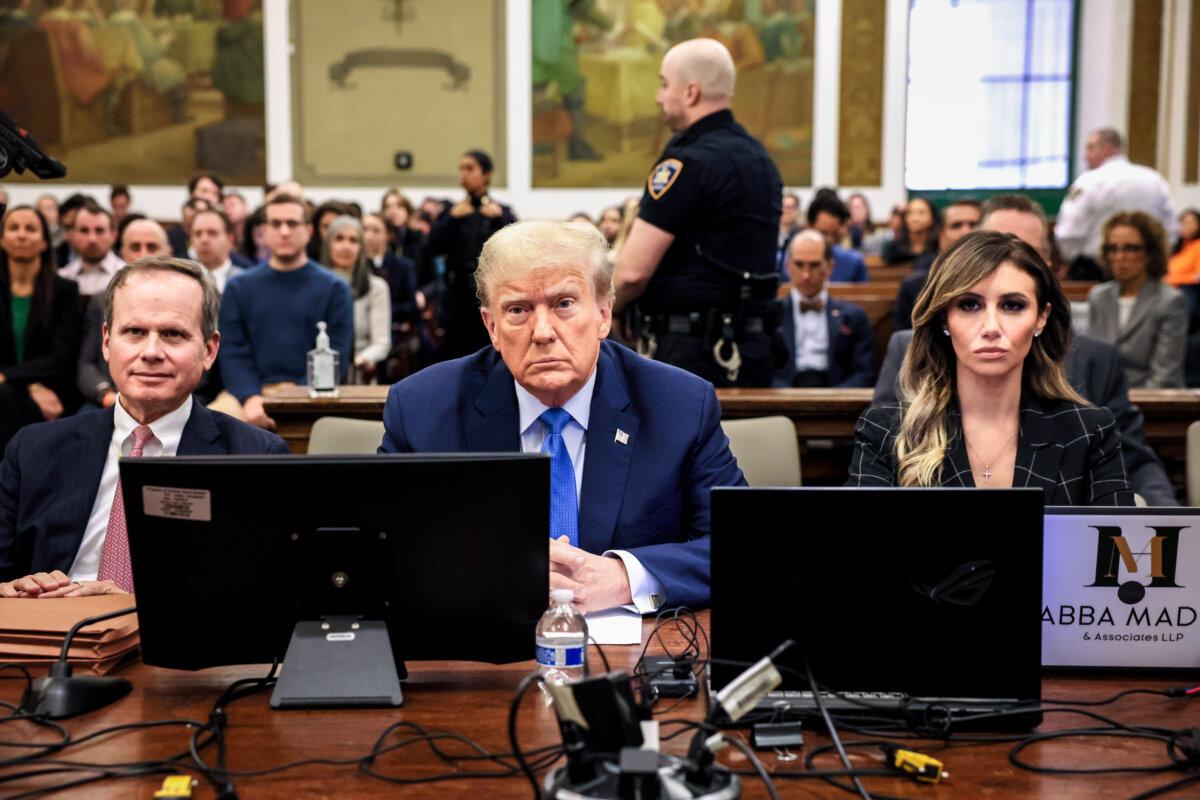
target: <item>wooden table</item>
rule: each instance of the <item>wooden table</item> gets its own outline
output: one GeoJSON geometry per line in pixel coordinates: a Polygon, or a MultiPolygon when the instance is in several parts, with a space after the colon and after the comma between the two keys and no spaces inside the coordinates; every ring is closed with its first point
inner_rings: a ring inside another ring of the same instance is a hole
{"type": "MultiPolygon", "coordinates": [[[[852,441],[856,420],[871,403],[873,389],[717,389],[717,393],[725,420],[774,415],[788,416],[794,423],[801,448],[803,481],[809,485],[841,484],[845,479],[850,453],[845,447],[810,447],[812,440],[833,440],[844,444],[852,441]]],[[[339,398],[309,398],[305,387],[291,387],[266,400],[267,413],[277,421],[277,431],[295,453],[305,453],[312,424],[322,416],[341,416],[359,419],[381,420],[388,386],[342,386],[339,398]]],[[[1174,485],[1184,486],[1187,425],[1200,419],[1200,390],[1133,389],[1129,394],[1145,415],[1144,431],[1148,442],[1163,459],[1174,485]]]]}
{"type": "MultiPolygon", "coordinates": [[[[532,662],[501,666],[433,662],[412,664],[403,707],[395,710],[271,711],[267,694],[252,695],[229,706],[228,765],[231,769],[260,769],[303,758],[356,758],[368,752],[385,727],[400,721],[416,722],[432,732],[455,732],[470,737],[491,752],[507,752],[506,717],[516,684],[532,669],[532,662]]],[[[1120,798],[1167,782],[1180,774],[1092,778],[1043,776],[1019,770],[1008,763],[1009,745],[947,746],[926,742],[918,748],[944,760],[950,779],[937,787],[913,784],[905,779],[871,778],[866,784],[871,791],[922,799],[989,797],[1035,798],[1120,798]]],[[[134,692],[118,703],[65,724],[76,738],[115,725],[163,719],[206,719],[209,707],[230,681],[263,675],[265,667],[223,668],[194,673],[158,669],[137,664],[120,673],[134,682],[134,692]]],[[[238,779],[241,798],[446,797],[529,798],[532,792],[524,778],[460,780],[401,788],[361,775],[348,766],[306,766],[268,777],[238,779]]],[[[1164,756],[1161,744],[1128,740],[1088,739],[1048,743],[1027,751],[1026,758],[1039,764],[1065,766],[1156,763],[1164,756]]],[[[125,762],[164,757],[187,749],[187,734],[180,728],[160,728],[113,735],[67,751],[58,758],[97,763],[125,762]]],[[[1197,701],[1144,696],[1127,698],[1101,710],[1125,723],[1185,728],[1195,724],[1197,701]]],[[[1114,677],[1047,677],[1043,683],[1044,696],[1077,700],[1100,698],[1130,687],[1166,688],[1180,682],[1125,674],[1114,677]]],[[[523,749],[559,742],[554,718],[534,691],[521,708],[520,738],[523,749]]],[[[162,777],[131,777],[53,794],[57,798],[151,798],[162,777]]],[[[414,777],[447,770],[427,749],[413,747],[379,758],[375,767],[392,774],[414,777]]],[[[849,797],[818,781],[778,779],[782,797],[849,797]]],[[[614,669],[633,670],[640,647],[605,647],[614,669]]],[[[2,725],[2,739],[43,741],[45,735],[23,723],[2,725]]],[[[705,711],[703,699],[685,701],[660,719],[699,719],[705,711]]],[[[1074,715],[1049,714],[1041,730],[1085,726],[1088,721],[1074,715]]],[[[26,780],[20,785],[0,784],[0,797],[66,779],[50,776],[26,780]]],[[[782,774],[802,767],[779,762],[769,751],[760,755],[770,771],[782,774]]],[[[0,696],[11,703],[19,693],[19,681],[2,681],[0,696]]],[[[766,797],[758,780],[745,777],[746,798],[766,797]]],[[[728,747],[719,760],[740,769],[749,765],[728,747]]],[[[829,743],[823,732],[806,733],[808,748],[829,743]]],[[[680,754],[691,737],[685,734],[663,748],[680,754]]],[[[202,781],[193,795],[202,799],[216,796],[209,784],[202,781]]],[[[664,637],[671,649],[683,649],[679,635],[669,632],[664,637]]],[[[860,750],[853,760],[864,767],[879,766],[860,750]]],[[[816,765],[835,769],[835,758],[825,756],[816,765]]],[[[13,748],[0,748],[0,758],[13,756],[13,748]]],[[[592,668],[602,668],[593,651],[592,668]]],[[[1194,789],[1173,796],[1196,796],[1194,789]]]]}

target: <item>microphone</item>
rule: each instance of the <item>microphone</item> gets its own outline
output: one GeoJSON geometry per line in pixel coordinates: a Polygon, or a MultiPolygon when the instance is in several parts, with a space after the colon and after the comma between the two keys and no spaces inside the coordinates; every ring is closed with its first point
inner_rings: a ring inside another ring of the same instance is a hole
{"type": "Polygon", "coordinates": [[[66,167],[58,161],[48,156],[24,129],[18,126],[4,112],[0,111],[0,178],[5,177],[14,170],[20,175],[27,169],[43,180],[62,178],[67,174],[66,167]]]}
{"type": "Polygon", "coordinates": [[[73,676],[73,667],[67,660],[71,642],[77,633],[86,626],[137,612],[136,606],[83,619],[69,630],[64,639],[59,660],[52,665],[49,676],[35,680],[21,702],[20,711],[24,715],[49,719],[60,719],[79,715],[108,705],[122,698],[133,689],[130,680],[117,677],[73,676]]]}

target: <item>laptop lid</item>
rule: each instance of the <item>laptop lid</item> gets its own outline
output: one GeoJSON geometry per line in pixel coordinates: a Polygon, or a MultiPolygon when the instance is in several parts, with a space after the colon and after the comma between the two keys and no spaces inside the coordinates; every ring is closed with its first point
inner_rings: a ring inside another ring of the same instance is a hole
{"type": "MultiPolygon", "coordinates": [[[[820,686],[836,691],[900,692],[915,698],[991,698],[999,701],[1040,699],[1043,492],[1039,489],[1009,489],[719,488],[712,491],[712,584],[711,649],[714,659],[754,663],[790,637],[798,643],[780,662],[802,674],[806,657],[820,686]]],[[[735,677],[742,668],[713,665],[713,686],[719,689],[735,677]]],[[[808,690],[807,681],[783,669],[785,690],[808,690]]]]}
{"type": "Polygon", "coordinates": [[[1050,507],[1046,509],[1042,623],[1043,665],[1056,667],[1200,670],[1200,508],[1122,508],[1050,507]]]}

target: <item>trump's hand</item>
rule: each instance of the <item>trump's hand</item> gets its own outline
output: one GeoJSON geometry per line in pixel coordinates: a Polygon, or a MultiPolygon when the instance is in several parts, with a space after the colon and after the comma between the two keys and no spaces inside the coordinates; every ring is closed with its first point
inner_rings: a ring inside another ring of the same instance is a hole
{"type": "Polygon", "coordinates": [[[567,536],[549,542],[550,568],[550,589],[571,589],[574,593],[574,605],[583,612],[596,611],[631,603],[632,598],[628,575],[621,559],[595,555],[570,545],[567,536]]]}

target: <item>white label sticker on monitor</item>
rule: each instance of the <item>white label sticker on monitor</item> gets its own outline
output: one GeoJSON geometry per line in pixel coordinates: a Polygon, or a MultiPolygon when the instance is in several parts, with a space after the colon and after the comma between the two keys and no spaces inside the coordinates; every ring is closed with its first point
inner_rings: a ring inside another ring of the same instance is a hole
{"type": "Polygon", "coordinates": [[[208,522],[212,521],[211,506],[211,492],[207,490],[173,487],[143,486],[143,500],[144,512],[147,516],[195,521],[208,522]]]}
{"type": "Polygon", "coordinates": [[[1045,521],[1042,628],[1043,666],[1187,668],[1200,667],[1200,517],[1189,514],[1161,514],[1149,509],[1140,514],[1046,514],[1045,521]]]}

